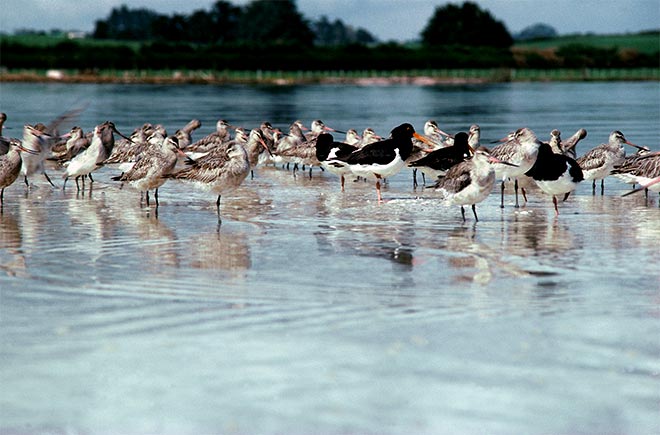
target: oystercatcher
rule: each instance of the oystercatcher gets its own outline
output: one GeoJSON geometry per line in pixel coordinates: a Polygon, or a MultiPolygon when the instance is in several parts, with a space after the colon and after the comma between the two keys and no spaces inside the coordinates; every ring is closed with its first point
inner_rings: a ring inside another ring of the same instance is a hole
{"type": "Polygon", "coordinates": [[[340,176],[341,184],[341,191],[344,192],[345,178],[345,174],[350,173],[350,168],[343,166],[337,166],[327,163],[328,160],[339,158],[344,158],[359,149],[355,146],[342,142],[335,142],[333,136],[327,133],[321,133],[318,137],[316,143],[316,156],[322,167],[333,173],[340,176]]]}
{"type": "Polygon", "coordinates": [[[424,174],[435,180],[445,175],[449,168],[471,156],[474,151],[468,143],[468,134],[464,132],[459,132],[454,137],[454,144],[451,146],[437,149],[431,152],[426,156],[419,159],[408,164],[408,166],[420,169],[424,174]]]}
{"type": "Polygon", "coordinates": [[[559,215],[556,195],[566,195],[573,191],[579,182],[583,181],[584,178],[582,170],[575,160],[565,155],[554,153],[551,146],[547,143],[541,143],[539,147],[537,157],[535,162],[531,169],[524,174],[533,178],[536,184],[543,192],[552,196],[556,215],[559,215]]]}
{"type": "Polygon", "coordinates": [[[395,175],[405,164],[405,160],[410,156],[413,147],[412,138],[414,137],[428,144],[429,140],[416,133],[413,126],[407,122],[394,128],[391,132],[390,138],[369,144],[342,158],[328,159],[326,163],[336,167],[346,167],[357,176],[368,177],[375,177],[378,202],[382,202],[380,187],[380,179],[395,175]]]}

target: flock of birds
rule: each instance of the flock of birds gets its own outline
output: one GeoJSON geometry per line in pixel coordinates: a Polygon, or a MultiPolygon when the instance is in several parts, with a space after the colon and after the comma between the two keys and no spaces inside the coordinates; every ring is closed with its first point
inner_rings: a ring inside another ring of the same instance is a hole
{"type": "Polygon", "coordinates": [[[84,190],[86,178],[93,184],[92,172],[103,166],[116,166],[119,174],[111,180],[129,184],[146,196],[148,207],[150,190],[158,208],[158,189],[169,179],[191,182],[217,195],[216,206],[220,220],[220,196],[238,187],[257,166],[271,163],[293,168],[294,176],[299,169],[318,167],[338,175],[344,192],[346,176],[374,179],[378,201],[382,203],[381,182],[407,166],[413,168],[413,184],[417,187],[417,170],[433,181],[428,186],[446,203],[460,206],[462,217],[465,222],[465,206],[470,206],[477,221],[476,205],[490,195],[497,180],[501,180],[501,207],[504,207],[505,181],[514,180],[515,206],[519,206],[518,194],[519,188],[526,202],[526,187],[535,186],[552,197],[555,213],[559,214],[558,197],[565,200],[581,181],[591,180],[594,194],[597,180],[601,180],[601,195],[604,189],[603,178],[613,175],[628,183],[641,185],[625,195],[642,190],[660,191],[660,152],[630,143],[620,131],[612,131],[607,143],[597,146],[577,159],[575,152],[576,144],[588,134],[583,128],[565,141],[558,130],[552,130],[549,143],[543,142],[528,128],[521,128],[502,139],[490,149],[480,144],[480,127],[473,124],[468,131],[453,135],[440,130],[434,120],[425,122],[423,134],[418,134],[410,123],[404,123],[393,128],[388,138],[379,137],[372,128],[367,128],[360,135],[354,128],[344,132],[332,129],[319,120],[313,121],[309,130],[301,121],[294,121],[285,133],[266,122],[251,130],[233,126],[225,120],[218,121],[214,132],[196,141],[192,140],[192,133],[202,125],[198,120],[193,120],[169,137],[163,126],[148,123],[136,128],[130,136],[120,133],[111,121],[103,122],[86,134],[78,126],[62,136],[57,133],[57,120],[49,126],[42,124],[24,125],[22,140],[2,136],[2,127],[7,118],[3,112],[0,117],[0,205],[4,200],[4,190],[22,176],[29,188],[29,177],[41,173],[54,186],[45,169],[45,161],[55,161],[63,170],[63,190],[71,177],[79,190],[84,190]],[[637,148],[638,152],[627,156],[624,144],[637,148]],[[335,141],[332,133],[346,134],[344,141],[335,141]]]}

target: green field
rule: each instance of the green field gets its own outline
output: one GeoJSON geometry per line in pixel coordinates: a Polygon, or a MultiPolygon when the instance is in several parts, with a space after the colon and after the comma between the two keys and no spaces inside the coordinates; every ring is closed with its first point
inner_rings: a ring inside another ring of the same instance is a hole
{"type": "Polygon", "coordinates": [[[127,46],[134,50],[138,50],[142,43],[135,41],[111,40],[99,40],[91,38],[83,38],[69,39],[65,34],[59,35],[26,34],[14,35],[9,35],[1,34],[0,41],[5,41],[9,43],[21,44],[27,46],[44,48],[45,47],[53,47],[60,43],[72,41],[88,46],[103,47],[108,47],[127,46]]]}
{"type": "Polygon", "coordinates": [[[568,45],[576,44],[604,48],[633,49],[645,54],[652,54],[660,52],[660,32],[647,33],[612,35],[572,35],[562,36],[555,38],[514,44],[514,48],[525,49],[544,49],[557,48],[568,45]]]}

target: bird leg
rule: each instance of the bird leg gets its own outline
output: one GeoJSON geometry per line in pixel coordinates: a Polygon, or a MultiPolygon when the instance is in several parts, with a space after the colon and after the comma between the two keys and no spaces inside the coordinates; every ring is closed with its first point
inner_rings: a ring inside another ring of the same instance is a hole
{"type": "Polygon", "coordinates": [[[154,193],[154,195],[156,206],[157,209],[159,205],[158,196],[158,189],[157,187],[154,193]]]}
{"type": "Polygon", "coordinates": [[[595,195],[596,183],[595,178],[592,183],[592,195],[595,195]]]}
{"type": "Polygon", "coordinates": [[[417,168],[413,168],[413,189],[417,188],[418,187],[417,178],[417,168]]]}
{"type": "Polygon", "coordinates": [[[65,189],[66,183],[68,179],[68,177],[65,177],[63,184],[63,192],[65,189]]]}
{"type": "MultiPolygon", "coordinates": [[[[79,181],[78,181],[80,177],[81,176],[76,176],[75,179],[76,184],[77,188],[78,193],[80,190],[79,181]]],[[[83,187],[84,189],[84,184],[83,187]]]]}
{"type": "Polygon", "coordinates": [[[54,183],[51,180],[45,171],[43,173],[46,179],[51,185],[53,187],[55,187],[54,183]]]}
{"type": "Polygon", "coordinates": [[[342,173],[340,177],[341,181],[341,192],[344,192],[345,191],[344,187],[345,183],[345,178],[343,174],[342,173]]]}
{"type": "Polygon", "coordinates": [[[312,179],[312,168],[313,168],[310,164],[309,171],[309,178],[312,179]]]}
{"type": "Polygon", "coordinates": [[[461,213],[463,221],[464,223],[466,220],[465,215],[465,211],[463,206],[461,204],[461,213]]]}
{"type": "Polygon", "coordinates": [[[519,208],[518,193],[518,182],[517,177],[515,180],[514,178],[514,182],[515,200],[515,208],[519,208]]]}
{"type": "Polygon", "coordinates": [[[148,190],[145,192],[146,196],[146,205],[149,206],[150,204],[149,198],[149,194],[148,190]]]}
{"type": "Polygon", "coordinates": [[[604,179],[605,178],[601,179],[601,197],[604,193],[604,179]]]}
{"type": "Polygon", "coordinates": [[[527,201],[526,193],[525,189],[521,187],[521,191],[524,201],[525,205],[526,204],[528,200],[527,201]]]}
{"type": "Polygon", "coordinates": [[[555,195],[553,195],[553,202],[556,214],[557,217],[559,214],[557,202],[557,199],[555,195]]]}
{"type": "Polygon", "coordinates": [[[381,186],[380,179],[381,179],[380,175],[376,174],[375,173],[376,179],[376,186],[378,202],[381,203],[383,203],[382,202],[381,189],[380,191],[381,186]]]}
{"type": "Polygon", "coordinates": [[[28,181],[27,175],[25,175],[24,178],[25,185],[28,187],[30,187],[30,185],[28,181]]]}
{"type": "Polygon", "coordinates": [[[218,218],[218,225],[222,224],[221,223],[220,211],[220,207],[221,195],[218,195],[217,201],[216,202],[216,206],[218,218]]]}
{"type": "Polygon", "coordinates": [[[505,184],[504,180],[502,180],[501,185],[501,203],[500,208],[504,208],[504,196],[505,184]]]}
{"type": "Polygon", "coordinates": [[[475,222],[478,222],[478,219],[476,211],[476,205],[474,204],[473,203],[471,207],[475,218],[475,222]]]}
{"type": "Polygon", "coordinates": [[[89,173],[88,176],[90,180],[90,183],[93,183],[94,181],[92,177],[91,173],[89,173]]]}

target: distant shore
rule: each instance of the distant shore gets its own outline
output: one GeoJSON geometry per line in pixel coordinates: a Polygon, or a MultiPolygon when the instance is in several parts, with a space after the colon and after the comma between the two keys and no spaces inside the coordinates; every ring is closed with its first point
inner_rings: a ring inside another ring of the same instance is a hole
{"type": "Polygon", "coordinates": [[[457,69],[435,70],[385,71],[370,70],[364,71],[215,71],[193,70],[188,71],[168,70],[84,71],[55,69],[47,70],[0,70],[0,82],[51,83],[143,84],[177,85],[186,84],[255,84],[278,85],[315,84],[394,85],[403,84],[416,85],[469,84],[508,82],[517,81],[622,81],[633,80],[660,81],[660,68],[609,69],[457,69]]]}

